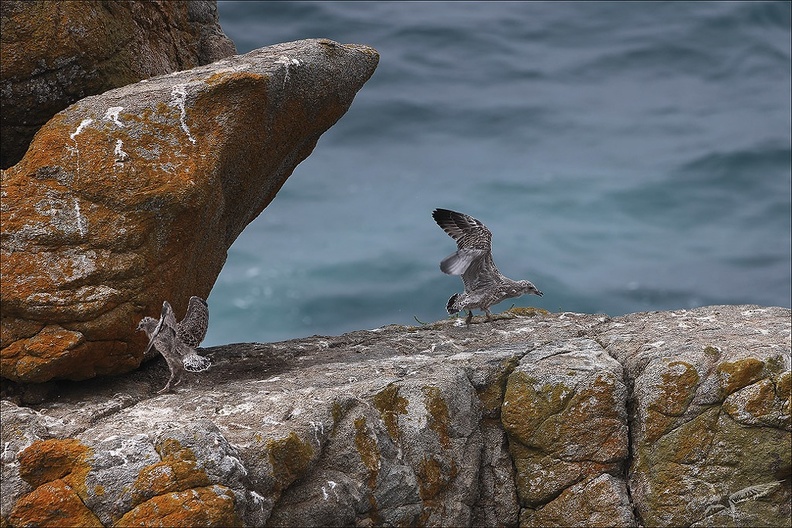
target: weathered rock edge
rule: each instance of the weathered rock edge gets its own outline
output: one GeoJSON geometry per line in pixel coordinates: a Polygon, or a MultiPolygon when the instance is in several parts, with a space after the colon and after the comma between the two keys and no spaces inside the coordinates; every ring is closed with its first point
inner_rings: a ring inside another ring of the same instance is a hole
{"type": "Polygon", "coordinates": [[[750,306],[714,306],[701,309],[630,314],[622,317],[516,310],[467,329],[449,320],[420,327],[394,327],[268,344],[241,344],[205,349],[215,364],[210,371],[189,377],[173,394],[154,395],[168,375],[163,361],[151,361],[136,373],[79,383],[61,382],[25,386],[6,382],[2,404],[2,520],[12,526],[42,524],[53,517],[82,525],[122,526],[131,524],[289,526],[331,525],[680,526],[789,526],[791,483],[790,361],[791,310],[750,306]]]}
{"type": "Polygon", "coordinates": [[[274,45],[192,69],[150,79],[80,100],[51,119],[38,133],[22,161],[2,173],[0,256],[2,279],[0,376],[17,381],[42,382],[52,379],[82,379],[132,370],[140,364],[146,339],[135,327],[143,316],[157,316],[165,299],[182,315],[191,295],[207,297],[226,259],[228,249],[245,227],[268,205],[297,165],[311,153],[321,135],[347,111],[357,92],[373,73],[380,58],[375,50],[364,45],[341,44],[325,39],[312,39],[274,45]]]}

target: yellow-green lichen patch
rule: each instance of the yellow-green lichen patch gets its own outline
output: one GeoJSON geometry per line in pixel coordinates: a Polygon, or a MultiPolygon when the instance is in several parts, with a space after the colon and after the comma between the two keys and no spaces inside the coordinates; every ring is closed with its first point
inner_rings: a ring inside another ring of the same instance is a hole
{"type": "Polygon", "coordinates": [[[131,490],[133,497],[133,506],[142,503],[154,496],[172,492],[183,491],[193,488],[206,486],[210,484],[210,480],[204,469],[200,467],[192,450],[182,446],[176,439],[168,438],[157,446],[157,450],[161,458],[159,462],[146,466],[139,472],[131,490]]]}
{"type": "Polygon", "coordinates": [[[706,458],[711,447],[713,437],[717,432],[719,413],[719,409],[714,407],[706,410],[691,420],[668,432],[651,447],[653,451],[652,456],[655,460],[662,460],[679,464],[692,464],[699,463],[706,458]]]}
{"type": "Polygon", "coordinates": [[[428,456],[423,458],[419,464],[417,474],[419,486],[419,495],[423,501],[430,501],[448,487],[451,482],[456,476],[459,470],[455,462],[451,461],[448,471],[444,471],[442,463],[432,456],[428,456]]]}
{"type": "Polygon", "coordinates": [[[721,353],[719,349],[713,346],[706,346],[704,349],[704,353],[712,359],[715,360],[720,357],[721,353]]]}
{"type": "Polygon", "coordinates": [[[786,371],[781,373],[778,377],[776,381],[776,392],[779,398],[788,402],[792,397],[792,371],[786,371]]]}
{"type": "Polygon", "coordinates": [[[511,356],[502,363],[501,367],[493,379],[488,383],[482,387],[477,387],[476,391],[482,405],[483,415],[494,417],[498,417],[503,403],[507,380],[509,376],[519,364],[520,358],[516,356],[511,356]]]}
{"type": "Polygon", "coordinates": [[[425,396],[425,406],[428,413],[428,427],[437,434],[440,446],[446,449],[450,448],[449,425],[449,415],[448,406],[445,400],[441,397],[440,390],[436,387],[430,386],[423,389],[425,396]]]}
{"type": "Polygon", "coordinates": [[[395,442],[400,438],[398,423],[398,415],[407,413],[408,400],[398,395],[399,389],[398,385],[391,384],[375,395],[373,399],[374,407],[378,410],[390,436],[395,442]]]}
{"type": "Polygon", "coordinates": [[[283,489],[302,476],[307,470],[312,462],[314,451],[309,442],[301,440],[295,432],[291,432],[287,437],[276,440],[269,440],[266,444],[269,454],[269,460],[273,468],[273,473],[279,489],[283,489]]]}
{"type": "Polygon", "coordinates": [[[367,483],[370,489],[375,489],[381,463],[380,459],[381,455],[375,438],[373,432],[370,432],[367,426],[365,417],[360,417],[354,420],[355,432],[355,445],[363,463],[369,473],[367,483]]]}
{"type": "Polygon", "coordinates": [[[750,357],[731,362],[723,362],[718,365],[717,370],[721,378],[721,385],[725,396],[761,379],[765,364],[757,358],[750,357]]]}
{"type": "MultiPolygon", "coordinates": [[[[743,407],[744,411],[755,417],[765,416],[771,413],[773,409],[775,401],[775,392],[773,384],[768,380],[763,380],[751,386],[755,388],[745,399],[743,407]]],[[[724,408],[726,408],[728,402],[724,402],[724,408]]]]}
{"type": "Polygon", "coordinates": [[[616,387],[616,378],[609,372],[601,372],[591,383],[579,384],[575,393],[564,410],[548,418],[538,427],[532,444],[548,452],[562,452],[566,450],[573,450],[593,464],[601,464],[615,463],[627,457],[628,445],[625,418],[621,416],[615,393],[616,387]]]}
{"type": "Polygon", "coordinates": [[[649,402],[645,419],[645,442],[652,443],[665,433],[672,425],[677,417],[683,415],[695,395],[695,391],[700,379],[698,372],[692,364],[682,361],[672,361],[666,367],[660,378],[661,382],[655,385],[653,394],[654,398],[649,402]]]}
{"type": "Polygon", "coordinates": [[[213,74],[206,79],[205,83],[210,86],[214,86],[229,83],[245,82],[256,83],[261,83],[266,81],[267,77],[258,73],[246,72],[225,72],[221,71],[213,74]]]}
{"type": "Polygon", "coordinates": [[[770,357],[765,360],[765,366],[766,370],[772,373],[777,374],[785,372],[791,372],[787,369],[785,360],[782,355],[776,355],[770,357]]]}
{"type": "Polygon", "coordinates": [[[442,488],[444,483],[441,478],[442,472],[440,463],[433,458],[424,458],[420,464],[418,473],[420,490],[420,496],[424,501],[435,497],[442,488]]]}
{"type": "Polygon", "coordinates": [[[537,428],[549,417],[562,411],[565,407],[574,393],[574,388],[562,383],[542,383],[537,379],[521,371],[516,371],[511,374],[508,379],[501,412],[501,421],[510,438],[526,445],[531,445],[533,436],[537,428]]]}
{"type": "MultiPolygon", "coordinates": [[[[331,407],[331,413],[333,420],[333,424],[338,424],[342,418],[344,414],[343,409],[341,405],[338,401],[334,401],[331,407]]],[[[335,433],[335,428],[332,432],[335,433]]]]}
{"type": "Polygon", "coordinates": [[[512,307],[505,311],[509,313],[524,317],[534,317],[538,315],[544,316],[549,314],[550,312],[544,309],[532,307],[512,307]]]}

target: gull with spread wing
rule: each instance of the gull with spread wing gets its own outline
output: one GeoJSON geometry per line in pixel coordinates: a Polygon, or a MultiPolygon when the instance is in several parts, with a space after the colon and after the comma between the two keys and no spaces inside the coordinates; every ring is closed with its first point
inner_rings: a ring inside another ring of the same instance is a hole
{"type": "Polygon", "coordinates": [[[450,275],[461,275],[464,285],[464,292],[452,295],[447,304],[447,310],[450,315],[465,310],[469,311],[465,322],[469,326],[472,320],[472,309],[483,310],[487,316],[487,321],[491,320],[490,307],[506,299],[517,297],[525,294],[544,295],[530,281],[524,280],[515,281],[501,274],[493,260],[491,250],[491,232],[482,222],[468,215],[454,211],[438,208],[431,213],[435,221],[449,236],[457,242],[458,250],[442,260],[439,266],[443,272],[450,275]]]}
{"type": "Polygon", "coordinates": [[[136,330],[143,330],[149,338],[149,342],[144,357],[152,347],[159,351],[165,359],[170,371],[170,377],[165,387],[159,393],[169,391],[174,386],[179,384],[184,371],[199,372],[209,369],[211,363],[209,358],[197,354],[196,349],[204,339],[208,328],[209,311],[206,301],[196,296],[192,296],[189,301],[186,315],[181,322],[177,322],[172,308],[168,301],[164,301],[159,320],[149,317],[144,317],[140,322],[136,330]]]}

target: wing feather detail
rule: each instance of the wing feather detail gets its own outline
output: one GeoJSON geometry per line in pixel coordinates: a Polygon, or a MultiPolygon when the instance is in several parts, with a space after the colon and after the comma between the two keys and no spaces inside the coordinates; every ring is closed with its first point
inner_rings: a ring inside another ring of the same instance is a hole
{"type": "Polygon", "coordinates": [[[209,315],[208,306],[206,301],[196,296],[192,296],[189,301],[187,311],[184,318],[176,327],[177,335],[184,343],[193,348],[198,347],[205,337],[208,329],[209,315]]]}

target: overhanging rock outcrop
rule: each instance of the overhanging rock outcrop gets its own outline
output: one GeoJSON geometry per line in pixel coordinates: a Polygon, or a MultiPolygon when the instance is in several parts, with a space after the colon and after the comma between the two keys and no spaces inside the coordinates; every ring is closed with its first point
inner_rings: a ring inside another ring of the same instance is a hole
{"type": "Polygon", "coordinates": [[[268,205],[295,167],[310,154],[320,136],[342,116],[378,64],[378,53],[370,47],[316,39],[275,45],[192,69],[154,78],[86,98],[59,113],[40,129],[23,160],[2,173],[1,225],[2,321],[0,376],[14,380],[38,383],[57,378],[76,380],[131,370],[140,364],[146,339],[135,327],[144,315],[156,316],[166,299],[182,314],[191,295],[207,297],[225,261],[228,248],[245,227],[268,205]]]}
{"type": "Polygon", "coordinates": [[[420,327],[389,327],[331,337],[315,337],[271,344],[239,344],[205,349],[215,365],[208,372],[191,375],[171,394],[155,395],[169,374],[163,360],[151,361],[132,374],[77,383],[64,381],[35,386],[6,384],[2,409],[2,518],[13,526],[43,524],[53,515],[70,524],[113,526],[148,524],[229,526],[419,525],[424,526],[789,526],[792,458],[790,343],[791,310],[750,306],[715,306],[691,310],[632,314],[620,318],[516,309],[468,329],[448,320],[420,327]]]}

